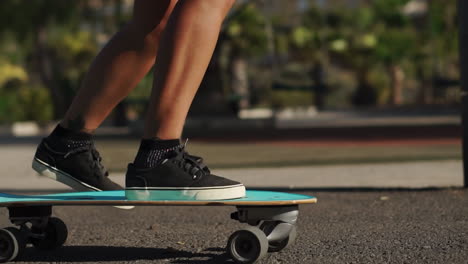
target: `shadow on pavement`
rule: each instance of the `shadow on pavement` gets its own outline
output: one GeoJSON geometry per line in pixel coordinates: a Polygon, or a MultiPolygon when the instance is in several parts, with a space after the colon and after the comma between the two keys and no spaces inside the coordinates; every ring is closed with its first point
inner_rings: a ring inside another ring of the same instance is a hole
{"type": "Polygon", "coordinates": [[[225,263],[229,263],[229,258],[222,248],[208,248],[199,253],[175,249],[170,247],[166,248],[148,248],[130,247],[108,246],[65,246],[61,248],[53,251],[40,251],[30,247],[25,250],[23,255],[17,260],[27,262],[52,262],[69,263],[92,262],[128,261],[147,260],[165,260],[169,263],[202,263],[206,264],[225,263]]]}

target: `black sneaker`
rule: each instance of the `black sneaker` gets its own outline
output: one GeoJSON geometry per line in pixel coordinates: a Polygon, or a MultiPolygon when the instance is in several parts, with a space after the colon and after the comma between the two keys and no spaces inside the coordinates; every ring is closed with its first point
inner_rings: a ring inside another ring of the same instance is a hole
{"type": "Polygon", "coordinates": [[[65,153],[54,151],[50,146],[49,139],[45,138],[39,145],[32,163],[32,168],[42,176],[46,176],[67,185],[76,190],[83,191],[123,190],[121,186],[111,181],[108,177],[108,172],[101,163],[101,158],[97,150],[95,149],[94,144],[84,144],[77,148],[65,153]]]}
{"type": "Polygon", "coordinates": [[[203,163],[202,158],[190,155],[185,151],[183,145],[175,151],[171,153],[170,157],[164,160],[154,168],[144,169],[136,168],[133,164],[129,164],[126,176],[126,197],[130,200],[220,200],[241,198],[245,196],[245,187],[241,183],[211,174],[209,169],[203,163]]]}

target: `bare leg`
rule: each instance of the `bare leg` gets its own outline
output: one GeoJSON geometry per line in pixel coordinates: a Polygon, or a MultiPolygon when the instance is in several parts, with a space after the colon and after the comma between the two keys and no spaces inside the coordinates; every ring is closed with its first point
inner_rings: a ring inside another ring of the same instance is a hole
{"type": "Polygon", "coordinates": [[[148,111],[146,118],[144,136],[134,163],[130,163],[127,170],[125,196],[130,200],[208,200],[235,199],[245,196],[245,187],[242,183],[211,174],[209,170],[200,157],[189,155],[179,141],[187,113],[213,53],[223,19],[234,2],[230,0],[180,0],[171,15],[162,37],[155,67],[154,83],[148,111]]]}
{"type": "Polygon", "coordinates": [[[174,9],[162,37],[158,54],[158,60],[155,66],[154,84],[150,100],[150,105],[145,122],[144,138],[176,139],[180,137],[188,111],[205,72],[214,50],[222,22],[235,1],[232,0],[180,0],[174,9]]]}
{"type": "Polygon", "coordinates": [[[169,16],[177,1],[173,0],[135,0],[133,18],[120,32],[116,34],[95,59],[76,97],[61,123],[62,126],[76,131],[93,132],[102,122],[119,102],[128,95],[128,94],[147,73],[154,63],[156,56],[160,37],[169,16]]]}

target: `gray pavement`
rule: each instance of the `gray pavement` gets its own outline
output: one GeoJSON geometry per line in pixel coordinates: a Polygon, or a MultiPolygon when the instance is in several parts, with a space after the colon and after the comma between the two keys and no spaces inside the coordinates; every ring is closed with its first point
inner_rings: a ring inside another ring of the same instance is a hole
{"type": "MultiPolygon", "coordinates": [[[[310,166],[270,168],[228,169],[213,170],[216,173],[242,182],[249,188],[297,188],[301,189],[318,188],[430,188],[463,187],[462,161],[448,161],[424,161],[401,163],[361,164],[310,166]]],[[[63,191],[67,189],[64,185],[38,176],[30,167],[36,145],[5,145],[0,148],[0,159],[2,163],[0,167],[0,191],[63,191]]],[[[111,177],[116,181],[122,184],[124,183],[124,173],[113,173],[111,177]]]]}
{"type": "Polygon", "coordinates": [[[316,116],[310,117],[280,117],[275,119],[275,127],[287,129],[296,128],[308,128],[331,127],[358,127],[381,126],[407,126],[436,125],[459,125],[461,122],[461,118],[459,114],[453,111],[443,112],[411,112],[377,111],[329,111],[319,112],[316,116]]]}
{"type": "MultiPolygon", "coordinates": [[[[266,264],[286,263],[290,264],[309,263],[465,263],[468,258],[468,191],[460,189],[416,190],[410,188],[445,187],[460,187],[462,183],[462,165],[460,161],[447,161],[290,167],[274,168],[224,169],[213,172],[240,180],[249,187],[264,188],[298,189],[290,191],[302,193],[299,189],[316,188],[344,188],[350,190],[339,192],[303,192],[318,197],[318,204],[301,206],[298,239],[292,247],[279,253],[272,254],[259,263],[266,264]],[[403,191],[382,191],[382,188],[409,188],[403,191]],[[364,187],[371,188],[365,192],[351,189],[364,187]]],[[[69,239],[63,248],[50,252],[40,252],[28,247],[21,263],[231,263],[224,253],[227,237],[243,225],[229,219],[229,214],[235,209],[228,207],[140,207],[131,210],[121,210],[111,207],[54,207],[54,214],[66,222],[69,229],[69,239]]],[[[23,192],[54,192],[70,190],[59,183],[39,177],[29,167],[36,145],[30,144],[0,146],[0,191],[23,192]]],[[[0,208],[0,227],[9,226],[6,209],[0,208]]],[[[122,184],[124,177],[122,173],[111,176],[122,184]]]]}
{"type": "MultiPolygon", "coordinates": [[[[464,190],[439,190],[435,191],[349,192],[329,192],[305,193],[316,195],[318,199],[318,204],[302,206],[298,224],[299,231],[296,243],[282,252],[270,255],[259,263],[264,264],[289,263],[287,264],[333,263],[467,263],[468,255],[468,192],[464,190]]],[[[40,252],[28,247],[22,263],[210,263],[230,263],[223,251],[230,234],[241,227],[241,224],[229,219],[229,214],[235,209],[228,207],[140,207],[133,210],[121,210],[110,207],[56,207],[53,213],[67,222],[69,230],[69,240],[63,248],[50,252],[40,252]]],[[[0,226],[9,225],[5,215],[7,210],[0,209],[0,226]]]]}

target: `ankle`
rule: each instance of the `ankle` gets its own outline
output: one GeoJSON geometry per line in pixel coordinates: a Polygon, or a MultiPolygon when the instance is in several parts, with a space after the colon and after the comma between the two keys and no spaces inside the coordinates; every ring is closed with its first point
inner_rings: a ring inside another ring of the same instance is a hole
{"type": "Polygon", "coordinates": [[[63,127],[59,124],[46,139],[48,143],[54,150],[58,151],[62,151],[64,152],[80,147],[93,144],[93,139],[91,134],[84,132],[71,130],[63,127]]]}
{"type": "Polygon", "coordinates": [[[62,128],[64,128],[72,131],[76,133],[80,133],[93,134],[96,128],[89,128],[85,126],[85,124],[84,120],[81,119],[83,118],[78,118],[73,120],[71,119],[64,119],[57,125],[60,126],[62,128]]]}
{"type": "Polygon", "coordinates": [[[165,140],[157,138],[151,138],[149,139],[142,139],[140,145],[139,149],[134,161],[134,165],[139,168],[152,168],[156,166],[163,160],[170,156],[173,151],[177,149],[180,145],[180,139],[171,139],[165,140]]]}

